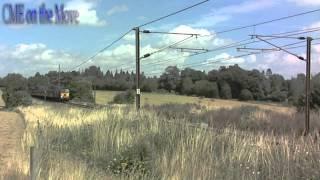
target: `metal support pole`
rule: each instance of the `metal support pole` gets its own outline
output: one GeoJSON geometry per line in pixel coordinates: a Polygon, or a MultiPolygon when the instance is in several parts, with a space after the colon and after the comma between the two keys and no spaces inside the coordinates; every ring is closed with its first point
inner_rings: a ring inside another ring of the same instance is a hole
{"type": "Polygon", "coordinates": [[[30,175],[30,180],[35,180],[36,178],[35,170],[34,157],[34,147],[32,147],[34,146],[30,147],[30,163],[29,167],[30,175]]]}
{"type": "Polygon", "coordinates": [[[58,83],[59,91],[61,89],[60,76],[60,63],[59,65],[58,78],[58,83]]]}
{"type": "Polygon", "coordinates": [[[136,39],[136,109],[139,110],[140,108],[140,34],[139,27],[136,27],[135,29],[134,27],[136,39]]]}
{"type": "Polygon", "coordinates": [[[311,96],[310,88],[311,70],[311,43],[312,39],[311,37],[307,37],[307,50],[306,57],[307,55],[306,62],[306,81],[305,86],[306,84],[305,95],[305,130],[304,135],[306,135],[309,133],[310,127],[310,94],[311,96]]]}

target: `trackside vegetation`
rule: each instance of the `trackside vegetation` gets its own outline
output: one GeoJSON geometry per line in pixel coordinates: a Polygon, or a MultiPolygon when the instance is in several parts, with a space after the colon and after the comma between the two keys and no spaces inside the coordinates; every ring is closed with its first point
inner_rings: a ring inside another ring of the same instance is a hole
{"type": "MultiPolygon", "coordinates": [[[[303,128],[303,114],[296,112],[277,112],[269,110],[263,110],[256,107],[242,107],[230,109],[220,109],[210,110],[197,104],[179,105],[170,104],[159,106],[146,106],[139,112],[130,106],[113,106],[105,109],[95,110],[90,110],[75,108],[65,108],[68,106],[35,106],[19,108],[27,121],[27,126],[22,143],[24,154],[28,155],[28,148],[32,145],[36,147],[39,170],[37,175],[39,179],[181,179],[276,179],[280,177],[284,179],[320,179],[320,160],[319,129],[319,112],[313,112],[311,117],[312,129],[311,135],[307,137],[301,136],[303,128]]],[[[26,157],[18,157],[11,163],[16,165],[16,170],[11,175],[28,174],[27,168],[29,163],[26,157]]]]}

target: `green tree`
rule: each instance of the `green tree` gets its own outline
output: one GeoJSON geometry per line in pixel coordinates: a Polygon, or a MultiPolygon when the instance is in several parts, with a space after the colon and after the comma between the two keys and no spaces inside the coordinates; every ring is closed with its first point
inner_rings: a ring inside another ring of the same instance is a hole
{"type": "Polygon", "coordinates": [[[159,86],[161,89],[165,89],[169,91],[169,92],[174,91],[176,91],[180,80],[180,73],[179,69],[175,66],[170,66],[166,68],[164,73],[160,76],[159,82],[159,86]]]}
{"type": "Polygon", "coordinates": [[[142,85],[142,91],[147,92],[153,92],[157,90],[158,88],[158,82],[157,78],[145,78],[147,79],[143,80],[142,85]]]}
{"type": "Polygon", "coordinates": [[[230,99],[232,98],[232,94],[230,85],[225,81],[223,81],[219,83],[220,87],[220,97],[224,99],[230,99]]]}
{"type": "Polygon", "coordinates": [[[253,96],[251,92],[252,91],[250,91],[247,89],[243,89],[240,94],[239,99],[239,100],[244,101],[246,101],[253,100],[253,96]]]}
{"type": "Polygon", "coordinates": [[[94,100],[93,95],[92,86],[91,82],[90,82],[86,80],[80,80],[78,81],[74,81],[70,83],[67,87],[70,91],[70,98],[73,99],[82,101],[93,102],[94,100]]]}
{"type": "Polygon", "coordinates": [[[181,93],[187,95],[192,95],[194,92],[194,85],[192,79],[189,77],[182,79],[181,89],[181,93]]]}
{"type": "Polygon", "coordinates": [[[213,82],[209,82],[208,80],[201,80],[196,82],[194,87],[195,91],[195,92],[198,96],[202,96],[212,98],[219,98],[219,91],[217,83],[213,82]]]}
{"type": "Polygon", "coordinates": [[[25,79],[22,75],[18,74],[8,74],[3,80],[5,88],[3,93],[2,96],[2,97],[6,104],[6,107],[14,107],[24,105],[30,105],[32,102],[31,96],[30,95],[27,90],[28,90],[28,84],[27,79],[25,79]]]}

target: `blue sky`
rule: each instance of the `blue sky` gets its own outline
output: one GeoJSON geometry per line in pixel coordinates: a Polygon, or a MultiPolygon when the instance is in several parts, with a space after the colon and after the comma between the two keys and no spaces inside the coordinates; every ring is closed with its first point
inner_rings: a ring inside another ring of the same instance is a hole
{"type": "MultiPolygon", "coordinates": [[[[54,4],[64,4],[67,9],[77,10],[80,14],[80,25],[29,25],[9,26],[0,21],[0,62],[4,65],[0,67],[0,77],[12,72],[21,73],[28,76],[39,72],[44,73],[50,70],[56,70],[60,63],[65,71],[81,63],[85,59],[106,46],[120,35],[135,26],[198,2],[197,0],[165,0],[161,1],[147,0],[130,1],[126,0],[46,0],[14,0],[12,1],[2,1],[0,5],[7,3],[23,2],[27,8],[38,8],[41,3],[45,3],[47,8],[53,8],[54,4]]],[[[209,36],[191,40],[179,46],[211,49],[241,40],[249,38],[248,34],[269,34],[320,27],[320,12],[256,27],[228,33],[215,35],[215,33],[223,30],[268,20],[320,8],[320,0],[232,0],[216,1],[212,0],[202,5],[180,14],[147,26],[143,29],[171,32],[180,32],[197,33],[209,36]]],[[[304,72],[304,62],[300,62],[294,57],[282,52],[277,52],[240,58],[231,59],[222,63],[209,63],[221,58],[225,58],[245,54],[234,49],[228,49],[190,58],[180,57],[189,55],[189,53],[170,50],[162,52],[142,61],[142,68],[147,74],[154,75],[160,72],[168,65],[175,65],[185,68],[187,64],[198,63],[194,68],[205,70],[215,69],[222,65],[239,64],[242,68],[263,70],[271,67],[274,72],[290,77],[298,73],[304,72]],[[176,58],[180,58],[164,63],[153,64],[156,62],[176,58]]],[[[127,70],[133,70],[135,53],[134,48],[134,37],[132,33],[114,46],[80,68],[85,68],[91,65],[101,66],[104,70],[109,69],[113,70],[123,68],[127,70]]],[[[185,38],[180,36],[142,35],[142,44],[141,48],[142,54],[155,51],[160,48],[185,38]]],[[[312,71],[315,73],[320,71],[320,46],[313,46],[313,65],[312,71]]],[[[272,42],[279,45],[289,44],[296,41],[277,40],[272,42]]],[[[268,44],[258,43],[247,47],[271,48],[268,44]]],[[[305,48],[291,50],[300,56],[305,56],[305,48]]],[[[308,34],[316,38],[320,36],[318,32],[308,34]]]]}

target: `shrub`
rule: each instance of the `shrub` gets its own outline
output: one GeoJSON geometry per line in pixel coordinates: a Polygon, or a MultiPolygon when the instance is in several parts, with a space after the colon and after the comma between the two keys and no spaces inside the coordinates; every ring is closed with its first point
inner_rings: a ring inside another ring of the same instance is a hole
{"type": "Polygon", "coordinates": [[[220,83],[220,89],[221,87],[220,92],[220,94],[221,98],[226,99],[231,99],[232,97],[232,93],[231,88],[229,84],[226,82],[224,81],[220,83]]]}
{"type": "Polygon", "coordinates": [[[32,104],[32,99],[30,95],[27,91],[12,91],[10,92],[7,90],[6,89],[2,95],[2,97],[5,103],[8,108],[20,106],[27,106],[32,104]]]}
{"type": "Polygon", "coordinates": [[[219,91],[218,86],[216,82],[210,82],[206,80],[199,80],[201,81],[196,81],[194,88],[197,96],[202,96],[210,98],[218,98],[219,96],[219,91]]]}
{"type": "MultiPolygon", "coordinates": [[[[316,89],[311,92],[310,104],[310,108],[314,110],[319,110],[320,108],[320,90],[318,89],[316,89]]],[[[305,108],[305,95],[301,95],[298,100],[294,105],[295,105],[298,111],[303,111],[305,108]]]]}
{"type": "Polygon", "coordinates": [[[145,137],[142,141],[139,141],[132,145],[125,148],[126,149],[122,152],[115,158],[109,163],[109,169],[113,174],[118,175],[124,175],[128,176],[134,174],[138,174],[143,175],[149,173],[151,170],[150,161],[152,158],[151,145],[145,137]]]}
{"type": "Polygon", "coordinates": [[[87,81],[72,81],[67,87],[70,91],[70,98],[73,99],[77,99],[81,101],[93,102],[94,101],[92,89],[92,84],[87,81]]]}
{"type": "Polygon", "coordinates": [[[130,90],[126,90],[128,91],[117,94],[114,98],[112,103],[117,104],[133,104],[135,100],[135,96],[134,91],[130,90]]]}
{"type": "Polygon", "coordinates": [[[3,83],[5,87],[2,97],[7,107],[12,108],[10,107],[15,107],[23,105],[31,105],[32,101],[30,94],[27,91],[27,81],[22,75],[18,74],[9,74],[3,79],[3,83]]]}
{"type": "Polygon", "coordinates": [[[272,92],[268,99],[275,102],[282,102],[286,100],[287,96],[287,92],[283,91],[274,91],[276,92],[272,92]]]}
{"type": "Polygon", "coordinates": [[[240,94],[239,99],[239,100],[244,101],[246,101],[253,100],[253,96],[251,92],[247,89],[243,89],[240,94]]]}

